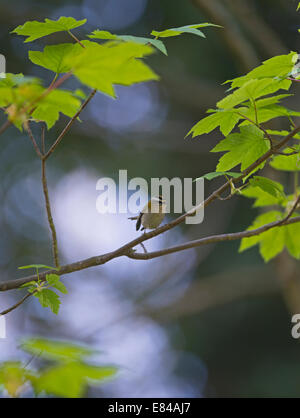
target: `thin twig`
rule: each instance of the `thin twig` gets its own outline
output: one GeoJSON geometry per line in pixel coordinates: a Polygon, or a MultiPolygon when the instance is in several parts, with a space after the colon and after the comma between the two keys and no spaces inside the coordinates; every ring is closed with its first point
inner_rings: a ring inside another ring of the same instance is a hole
{"type": "Polygon", "coordinates": [[[227,196],[225,197],[221,197],[219,194],[217,197],[219,200],[224,201],[228,200],[233,197],[233,194],[231,193],[227,196]]]}
{"type": "Polygon", "coordinates": [[[0,313],[1,316],[3,316],[7,314],[12,311],[18,307],[24,302],[31,296],[34,294],[32,293],[27,293],[22,299],[11,307],[1,312],[0,313]]]}
{"type": "Polygon", "coordinates": [[[41,131],[41,145],[43,156],[45,155],[45,126],[43,123],[41,131]]]}
{"type": "Polygon", "coordinates": [[[7,120],[6,120],[2,126],[0,128],[0,135],[2,135],[8,128],[12,123],[11,121],[7,120]]]}
{"type": "Polygon", "coordinates": [[[274,151],[274,154],[279,155],[286,156],[290,156],[299,154],[299,151],[295,151],[288,153],[286,153],[278,151],[274,151]]]}
{"type": "Polygon", "coordinates": [[[26,129],[28,133],[28,135],[33,144],[35,150],[39,158],[42,159],[43,157],[43,156],[40,150],[34,137],[28,122],[26,125],[26,129]]]}
{"type": "Polygon", "coordinates": [[[54,223],[51,210],[49,195],[46,174],[46,160],[44,156],[43,156],[41,160],[42,166],[42,178],[43,190],[47,215],[48,221],[52,236],[52,242],[53,256],[55,264],[55,265],[58,269],[59,265],[58,247],[56,229],[54,223]]]}
{"type": "Polygon", "coordinates": [[[148,253],[147,249],[146,248],[143,243],[140,243],[141,246],[144,252],[144,253],[148,253]]]}
{"type": "Polygon", "coordinates": [[[95,89],[94,89],[87,98],[82,104],[80,108],[76,113],[69,121],[56,140],[48,151],[45,155],[44,158],[45,160],[49,158],[49,157],[53,152],[59,144],[65,135],[69,130],[79,115],[86,106],[88,104],[95,94],[97,90],[95,89]]]}

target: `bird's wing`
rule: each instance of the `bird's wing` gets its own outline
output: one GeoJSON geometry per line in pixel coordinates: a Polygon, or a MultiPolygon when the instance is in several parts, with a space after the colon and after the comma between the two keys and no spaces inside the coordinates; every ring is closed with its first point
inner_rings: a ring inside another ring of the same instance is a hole
{"type": "Polygon", "coordinates": [[[141,211],[137,219],[136,226],[136,230],[138,231],[140,229],[142,217],[143,213],[141,211]]]}

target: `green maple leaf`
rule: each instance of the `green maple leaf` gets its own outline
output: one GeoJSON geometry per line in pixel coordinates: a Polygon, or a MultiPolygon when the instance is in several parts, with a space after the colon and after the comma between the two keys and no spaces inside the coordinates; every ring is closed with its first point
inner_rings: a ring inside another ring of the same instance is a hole
{"type": "Polygon", "coordinates": [[[277,205],[285,207],[290,199],[284,194],[283,187],[280,183],[270,180],[270,179],[258,176],[254,176],[250,181],[248,186],[241,191],[241,193],[244,197],[255,199],[254,207],[260,207],[277,205]]]}
{"type": "MultiPolygon", "coordinates": [[[[255,105],[255,106],[257,109],[272,105],[272,104],[276,104],[280,102],[282,100],[288,97],[293,96],[293,94],[279,94],[281,95],[277,95],[266,98],[256,100],[255,105]]],[[[252,107],[253,107],[253,102],[251,101],[249,101],[249,106],[252,107]]]]}
{"type": "Polygon", "coordinates": [[[67,72],[71,70],[70,59],[68,63],[70,64],[66,63],[66,59],[71,57],[78,53],[78,48],[81,48],[79,44],[64,43],[56,45],[46,46],[43,51],[29,51],[28,55],[30,60],[35,64],[41,66],[54,72],[57,74],[67,72]]]}
{"type": "Polygon", "coordinates": [[[298,54],[296,52],[292,52],[284,55],[279,55],[271,58],[263,62],[263,64],[257,67],[248,73],[244,76],[236,78],[232,80],[227,81],[226,83],[230,82],[232,88],[240,87],[250,80],[253,79],[272,78],[286,78],[293,70],[298,58],[298,54]]]}
{"type": "Polygon", "coordinates": [[[96,29],[98,30],[95,30],[89,35],[88,36],[93,39],[110,40],[114,40],[139,43],[145,45],[150,44],[157,48],[159,50],[166,55],[167,55],[167,51],[165,46],[162,41],[156,39],[143,37],[139,37],[130,35],[119,35],[113,34],[107,31],[96,29]]]}
{"type": "MultiPolygon", "coordinates": [[[[282,117],[287,117],[289,118],[293,116],[298,117],[300,116],[300,112],[288,109],[288,108],[275,104],[271,105],[257,108],[256,112],[253,106],[248,108],[248,109],[241,112],[245,117],[247,117],[253,121],[257,120],[259,124],[264,123],[275,118],[282,117]]],[[[251,123],[250,121],[246,120],[241,123],[241,125],[246,125],[251,123]]]]}
{"type": "Polygon", "coordinates": [[[264,139],[264,135],[262,131],[253,125],[250,125],[240,128],[240,133],[235,133],[231,134],[216,145],[211,152],[216,152],[227,151],[227,153],[221,157],[217,166],[216,171],[227,171],[240,164],[241,164],[241,171],[245,170],[249,166],[269,150],[270,146],[269,142],[264,139]]]}
{"type": "Polygon", "coordinates": [[[80,360],[85,357],[94,354],[96,350],[93,350],[87,347],[67,342],[47,340],[40,338],[29,338],[21,343],[22,349],[30,353],[35,355],[39,354],[43,358],[50,360],[62,361],[73,360],[80,360]]]}
{"type": "Polygon", "coordinates": [[[49,94],[39,101],[35,109],[32,114],[32,117],[37,120],[41,120],[46,122],[48,129],[52,127],[59,118],[60,113],[70,117],[73,117],[79,109],[81,104],[80,100],[76,97],[70,91],[62,90],[54,89],[49,94]]]}
{"type": "Polygon", "coordinates": [[[59,308],[61,303],[58,295],[53,291],[49,289],[44,289],[40,291],[35,293],[34,296],[38,298],[40,303],[43,307],[50,307],[50,308],[54,314],[58,314],[59,308]]]}
{"type": "Polygon", "coordinates": [[[62,293],[67,294],[68,292],[66,287],[60,280],[60,276],[55,274],[49,274],[45,276],[49,286],[53,287],[58,290],[62,293]]]}
{"type": "MultiPolygon", "coordinates": [[[[274,156],[271,162],[270,163],[271,166],[276,169],[282,171],[300,171],[300,152],[299,146],[294,146],[294,148],[298,148],[299,152],[298,154],[291,155],[287,156],[280,155],[274,156]]],[[[288,148],[286,148],[282,151],[285,153],[290,153],[292,149],[288,148]]]]}
{"type": "Polygon", "coordinates": [[[57,268],[50,266],[49,266],[42,264],[30,264],[32,265],[21,266],[17,268],[20,269],[32,269],[30,268],[38,269],[42,269],[40,268],[46,269],[57,270],[57,268]]]}
{"type": "Polygon", "coordinates": [[[33,21],[29,21],[24,24],[17,27],[11,32],[24,36],[28,36],[24,42],[30,42],[48,35],[56,32],[65,31],[69,31],[82,25],[86,23],[86,19],[78,21],[71,17],[66,17],[62,16],[56,21],[46,18],[44,22],[33,21]]]}
{"type": "Polygon", "coordinates": [[[168,29],[161,31],[152,30],[151,35],[155,36],[156,38],[161,37],[165,38],[166,37],[172,37],[180,35],[184,33],[187,33],[196,35],[205,38],[205,34],[201,31],[200,32],[199,28],[210,27],[208,26],[217,27],[221,27],[221,26],[209,23],[200,23],[202,24],[198,24],[188,25],[180,27],[168,29]]]}
{"type": "MultiPolygon", "coordinates": [[[[286,136],[290,134],[290,132],[285,130],[267,130],[267,132],[271,135],[282,136],[286,136]]],[[[300,134],[297,134],[293,136],[295,137],[293,138],[300,139],[300,134]]]]}
{"type": "Polygon", "coordinates": [[[236,106],[249,100],[250,99],[254,100],[260,97],[268,95],[274,93],[280,89],[287,90],[290,88],[292,82],[289,80],[284,80],[268,78],[263,78],[261,79],[251,79],[242,84],[242,86],[221,100],[217,103],[217,107],[223,109],[230,109],[236,106]]]}
{"type": "Polygon", "coordinates": [[[282,184],[267,178],[259,176],[254,176],[249,182],[253,187],[257,187],[261,189],[265,192],[269,194],[277,199],[282,199],[285,195],[284,193],[282,184]]]}
{"type": "MultiPolygon", "coordinates": [[[[285,235],[283,227],[275,227],[259,235],[247,238],[243,238],[238,252],[242,252],[247,249],[255,245],[260,244],[260,253],[266,262],[273,258],[277,255],[284,249],[285,243],[285,235]]],[[[271,211],[266,213],[265,213],[258,216],[247,230],[251,230],[256,229],[269,223],[275,222],[282,219],[282,214],[277,211],[271,211]]]]}
{"type": "Polygon", "coordinates": [[[112,367],[106,367],[94,366],[78,361],[74,361],[51,367],[45,370],[34,383],[35,390],[38,392],[44,391],[58,396],[70,398],[78,398],[83,396],[88,384],[98,384],[107,379],[113,377],[116,373],[116,368],[112,367]]]}
{"type": "Polygon", "coordinates": [[[187,136],[192,134],[192,137],[198,136],[204,134],[206,134],[212,131],[216,128],[219,127],[224,136],[227,136],[233,129],[240,119],[243,117],[239,115],[235,109],[225,111],[218,111],[206,117],[201,120],[195,125],[192,128],[188,133],[187,136]]]}
{"type": "Polygon", "coordinates": [[[242,195],[248,198],[255,199],[255,201],[253,205],[253,207],[260,207],[277,205],[281,203],[281,199],[280,199],[258,187],[255,187],[251,185],[244,188],[241,192],[242,195]]]}
{"type": "Polygon", "coordinates": [[[202,178],[207,180],[211,180],[218,177],[223,176],[235,178],[241,177],[239,176],[242,174],[228,171],[226,172],[214,172],[208,173],[196,179],[195,181],[202,179],[202,178]]]}
{"type": "Polygon", "coordinates": [[[291,256],[297,259],[300,259],[300,223],[296,223],[294,224],[288,225],[284,227],[285,233],[285,244],[287,249],[291,256]]]}
{"type": "MultiPolygon", "coordinates": [[[[259,235],[247,238],[243,238],[238,252],[241,252],[255,245],[259,244],[260,253],[266,263],[267,262],[282,252],[285,246],[291,255],[297,259],[300,259],[300,224],[298,223],[273,228],[259,235]]],[[[276,211],[272,211],[265,213],[258,216],[247,230],[252,230],[273,222],[283,219],[284,215],[280,212],[276,211]]]]}
{"type": "Polygon", "coordinates": [[[153,48],[149,46],[131,42],[126,42],[100,45],[94,42],[88,41],[84,50],[77,56],[72,59],[72,69],[75,76],[83,83],[115,98],[114,84],[130,85],[135,83],[152,80],[157,80],[158,76],[141,60],[136,58],[141,58],[153,53],[153,48]]]}
{"type": "Polygon", "coordinates": [[[11,397],[18,397],[20,394],[27,380],[33,377],[33,373],[27,370],[21,362],[14,361],[7,361],[0,364],[0,386],[3,386],[4,388],[11,397]]]}
{"type": "MultiPolygon", "coordinates": [[[[46,366],[41,369],[34,376],[32,372],[25,376],[31,382],[36,394],[45,393],[62,397],[75,398],[82,397],[86,391],[89,385],[98,385],[107,380],[115,376],[117,372],[117,368],[112,366],[107,366],[91,365],[84,361],[84,358],[93,355],[96,351],[84,346],[62,341],[55,341],[39,338],[29,338],[22,342],[21,346],[23,350],[47,360],[46,366]]],[[[12,365],[24,371],[25,367],[20,363],[12,365]]],[[[1,383],[1,369],[0,367],[0,385],[1,383]]]]}

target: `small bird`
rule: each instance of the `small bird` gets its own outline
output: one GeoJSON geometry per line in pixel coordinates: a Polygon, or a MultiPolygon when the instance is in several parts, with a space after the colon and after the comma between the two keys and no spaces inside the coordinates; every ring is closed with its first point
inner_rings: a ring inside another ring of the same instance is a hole
{"type": "Polygon", "coordinates": [[[158,197],[152,197],[149,201],[144,207],[138,216],[131,217],[127,219],[133,220],[137,220],[136,225],[136,230],[138,231],[142,225],[141,231],[148,229],[155,229],[160,225],[164,218],[166,211],[166,203],[165,198],[164,200],[161,195],[158,197]]]}

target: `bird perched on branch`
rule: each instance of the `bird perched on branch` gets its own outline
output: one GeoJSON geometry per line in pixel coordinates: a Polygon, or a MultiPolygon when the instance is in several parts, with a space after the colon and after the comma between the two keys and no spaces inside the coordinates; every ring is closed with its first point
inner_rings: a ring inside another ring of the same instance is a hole
{"type": "Polygon", "coordinates": [[[141,231],[148,229],[155,229],[160,225],[164,218],[166,211],[166,203],[165,198],[164,200],[161,195],[158,197],[152,197],[149,201],[144,207],[138,216],[131,217],[127,218],[131,220],[136,220],[136,230],[138,231],[142,225],[141,231]]]}

